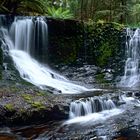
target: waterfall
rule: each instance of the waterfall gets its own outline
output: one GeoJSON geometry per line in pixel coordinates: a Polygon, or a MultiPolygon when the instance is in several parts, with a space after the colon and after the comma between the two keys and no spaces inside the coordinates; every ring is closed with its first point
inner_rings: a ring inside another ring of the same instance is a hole
{"type": "Polygon", "coordinates": [[[28,54],[34,45],[34,29],[32,19],[20,19],[22,20],[15,19],[15,23],[14,21],[10,29],[10,36],[12,39],[14,46],[13,44],[13,49],[16,50],[21,50],[27,52],[28,54]]]}
{"type": "Polygon", "coordinates": [[[70,119],[64,123],[64,125],[71,124],[80,123],[81,125],[85,125],[87,126],[95,124],[95,123],[103,121],[111,117],[112,116],[117,115],[123,112],[123,110],[122,109],[118,109],[113,101],[109,98],[95,97],[90,97],[86,99],[82,99],[71,102],[70,107],[69,115],[70,119]]]}
{"type": "Polygon", "coordinates": [[[126,52],[127,58],[125,62],[125,66],[124,75],[121,79],[120,84],[120,86],[125,87],[134,87],[138,86],[138,84],[140,81],[140,30],[139,28],[135,30],[127,28],[129,29],[125,30],[127,31],[127,38],[128,38],[126,42],[126,52]]]}
{"type": "Polygon", "coordinates": [[[106,110],[110,110],[117,107],[115,106],[114,102],[110,99],[108,99],[96,98],[96,99],[92,97],[91,97],[85,100],[77,100],[71,103],[70,106],[70,118],[78,117],[81,116],[85,116],[93,113],[100,112],[106,110]]]}
{"type": "Polygon", "coordinates": [[[16,17],[9,30],[2,27],[1,26],[0,31],[3,36],[3,44],[2,46],[8,47],[8,50],[9,54],[12,58],[15,64],[15,66],[19,72],[21,77],[25,80],[43,89],[45,89],[49,87],[56,89],[56,91],[63,93],[71,94],[72,93],[78,93],[90,90],[94,90],[92,89],[88,89],[82,86],[74,84],[66,78],[64,77],[52,70],[47,66],[45,66],[37,61],[32,57],[36,52],[41,54],[42,52],[46,50],[47,46],[48,32],[48,28],[46,23],[43,18],[44,17],[39,17],[35,19],[34,19],[30,17],[16,17]]]}

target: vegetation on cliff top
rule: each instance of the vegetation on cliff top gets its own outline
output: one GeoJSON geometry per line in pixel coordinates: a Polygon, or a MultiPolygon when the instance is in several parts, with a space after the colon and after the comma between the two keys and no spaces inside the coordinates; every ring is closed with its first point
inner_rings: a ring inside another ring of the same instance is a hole
{"type": "Polygon", "coordinates": [[[89,19],[94,21],[103,20],[106,22],[116,22],[128,24],[138,24],[140,19],[140,0],[2,0],[4,1],[0,1],[0,13],[6,14],[23,15],[46,15],[58,18],[71,18],[83,20],[88,21],[89,19]]]}

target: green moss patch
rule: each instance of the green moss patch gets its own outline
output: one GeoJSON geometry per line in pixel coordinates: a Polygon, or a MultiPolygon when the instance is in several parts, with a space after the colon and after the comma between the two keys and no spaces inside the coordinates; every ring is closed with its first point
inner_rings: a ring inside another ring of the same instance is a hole
{"type": "Polygon", "coordinates": [[[10,103],[9,103],[4,106],[7,110],[12,111],[14,110],[14,105],[10,103]]]}

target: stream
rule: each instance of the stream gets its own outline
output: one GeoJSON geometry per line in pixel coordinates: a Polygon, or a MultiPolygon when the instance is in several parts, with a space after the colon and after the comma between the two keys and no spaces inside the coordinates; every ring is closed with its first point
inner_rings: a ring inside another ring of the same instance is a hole
{"type": "MultiPolygon", "coordinates": [[[[32,140],[32,139],[39,140],[140,140],[140,98],[139,79],[140,73],[139,64],[139,52],[140,32],[140,28],[135,31],[131,30],[127,30],[127,36],[129,36],[128,42],[126,42],[127,46],[126,51],[126,59],[124,69],[124,75],[120,78],[120,82],[116,84],[116,88],[112,83],[111,88],[96,86],[96,80],[95,76],[98,72],[98,68],[91,65],[85,65],[79,69],[74,67],[72,71],[66,67],[60,70],[60,73],[53,71],[48,65],[44,65],[35,59],[34,53],[40,49],[43,51],[46,50],[48,38],[48,27],[45,21],[42,17],[37,17],[35,20],[31,17],[16,17],[9,28],[2,27],[0,28],[1,42],[1,46],[4,53],[12,58],[13,63],[21,78],[30,83],[44,90],[52,88],[55,89],[54,94],[59,94],[66,95],[73,100],[72,101],[69,106],[69,118],[66,120],[54,122],[54,121],[39,125],[6,127],[4,126],[0,128],[0,140],[25,140],[23,139],[32,140]]],[[[113,79],[109,68],[104,72],[106,80],[113,79]]]]}
{"type": "MultiPolygon", "coordinates": [[[[60,121],[56,122],[49,122],[45,124],[17,127],[12,127],[10,128],[4,127],[0,129],[0,139],[8,140],[21,139],[25,139],[48,140],[75,140],[112,140],[110,139],[117,140],[123,139],[128,140],[136,140],[140,139],[140,110],[140,94],[138,90],[133,91],[127,90],[119,90],[121,89],[112,90],[108,90],[95,93],[93,92],[88,92],[88,94],[74,95],[72,96],[76,96],[74,102],[80,102],[85,103],[85,105],[89,106],[89,103],[86,102],[91,100],[90,99],[94,100],[97,103],[91,106],[97,107],[94,113],[85,114],[81,114],[76,117],[71,117],[67,120],[60,121]],[[106,104],[108,108],[101,109],[101,105],[105,103],[109,99],[110,104],[106,104]],[[104,101],[99,103],[97,99],[104,101]],[[113,103],[112,107],[110,105],[113,103]]],[[[82,113],[84,109],[81,108],[82,113]]],[[[70,111],[71,114],[71,108],[70,111]]]]}

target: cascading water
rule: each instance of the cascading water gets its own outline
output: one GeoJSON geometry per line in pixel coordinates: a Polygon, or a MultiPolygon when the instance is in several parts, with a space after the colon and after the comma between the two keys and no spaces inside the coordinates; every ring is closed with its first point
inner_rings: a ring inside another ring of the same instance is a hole
{"type": "Polygon", "coordinates": [[[78,100],[71,103],[70,108],[70,118],[72,118],[80,116],[85,116],[89,114],[102,111],[107,110],[109,110],[117,107],[115,106],[114,102],[110,99],[107,99],[109,100],[99,98],[95,99],[91,97],[91,98],[86,99],[85,101],[81,100],[78,100]]]}
{"type": "Polygon", "coordinates": [[[75,101],[70,104],[70,111],[69,113],[70,119],[63,124],[69,124],[78,123],[92,125],[92,121],[93,122],[104,120],[110,117],[121,113],[122,111],[121,109],[117,109],[117,108],[114,102],[110,99],[104,99],[99,97],[93,98],[95,97],[91,97],[87,99],[83,99],[77,100],[75,101]]]}
{"type": "Polygon", "coordinates": [[[17,17],[19,18],[15,18],[15,20],[11,26],[9,33],[7,29],[1,28],[1,31],[3,35],[3,46],[8,46],[9,52],[9,53],[13,59],[15,66],[19,72],[22,78],[31,83],[43,89],[45,89],[49,87],[51,87],[57,90],[62,93],[78,93],[90,90],[82,86],[73,84],[69,80],[57,73],[51,70],[48,66],[44,66],[31,57],[31,54],[34,54],[34,52],[39,51],[43,52],[45,50],[43,49],[47,47],[47,33],[48,35],[47,29],[47,25],[43,19],[44,18],[36,18],[38,19],[34,20],[31,18],[25,18],[17,17]]]}
{"type": "Polygon", "coordinates": [[[117,115],[123,112],[127,107],[130,109],[129,107],[131,106],[140,107],[140,102],[138,98],[134,95],[127,95],[126,93],[119,95],[118,95],[117,99],[115,96],[115,102],[109,97],[110,98],[98,97],[90,97],[86,99],[83,98],[75,101],[71,102],[70,106],[69,117],[70,119],[64,123],[64,125],[71,124],[79,123],[87,126],[95,124],[97,121],[97,123],[107,119],[111,117],[112,116],[117,115]],[[115,103],[116,101],[116,105],[115,103]],[[120,107],[117,107],[118,106],[120,107]]]}
{"type": "Polygon", "coordinates": [[[127,58],[125,64],[124,76],[123,76],[119,85],[119,86],[124,87],[134,87],[138,86],[138,84],[140,81],[140,30],[139,28],[135,30],[127,28],[129,29],[125,30],[127,31],[127,37],[131,38],[126,42],[126,52],[127,58]]]}

